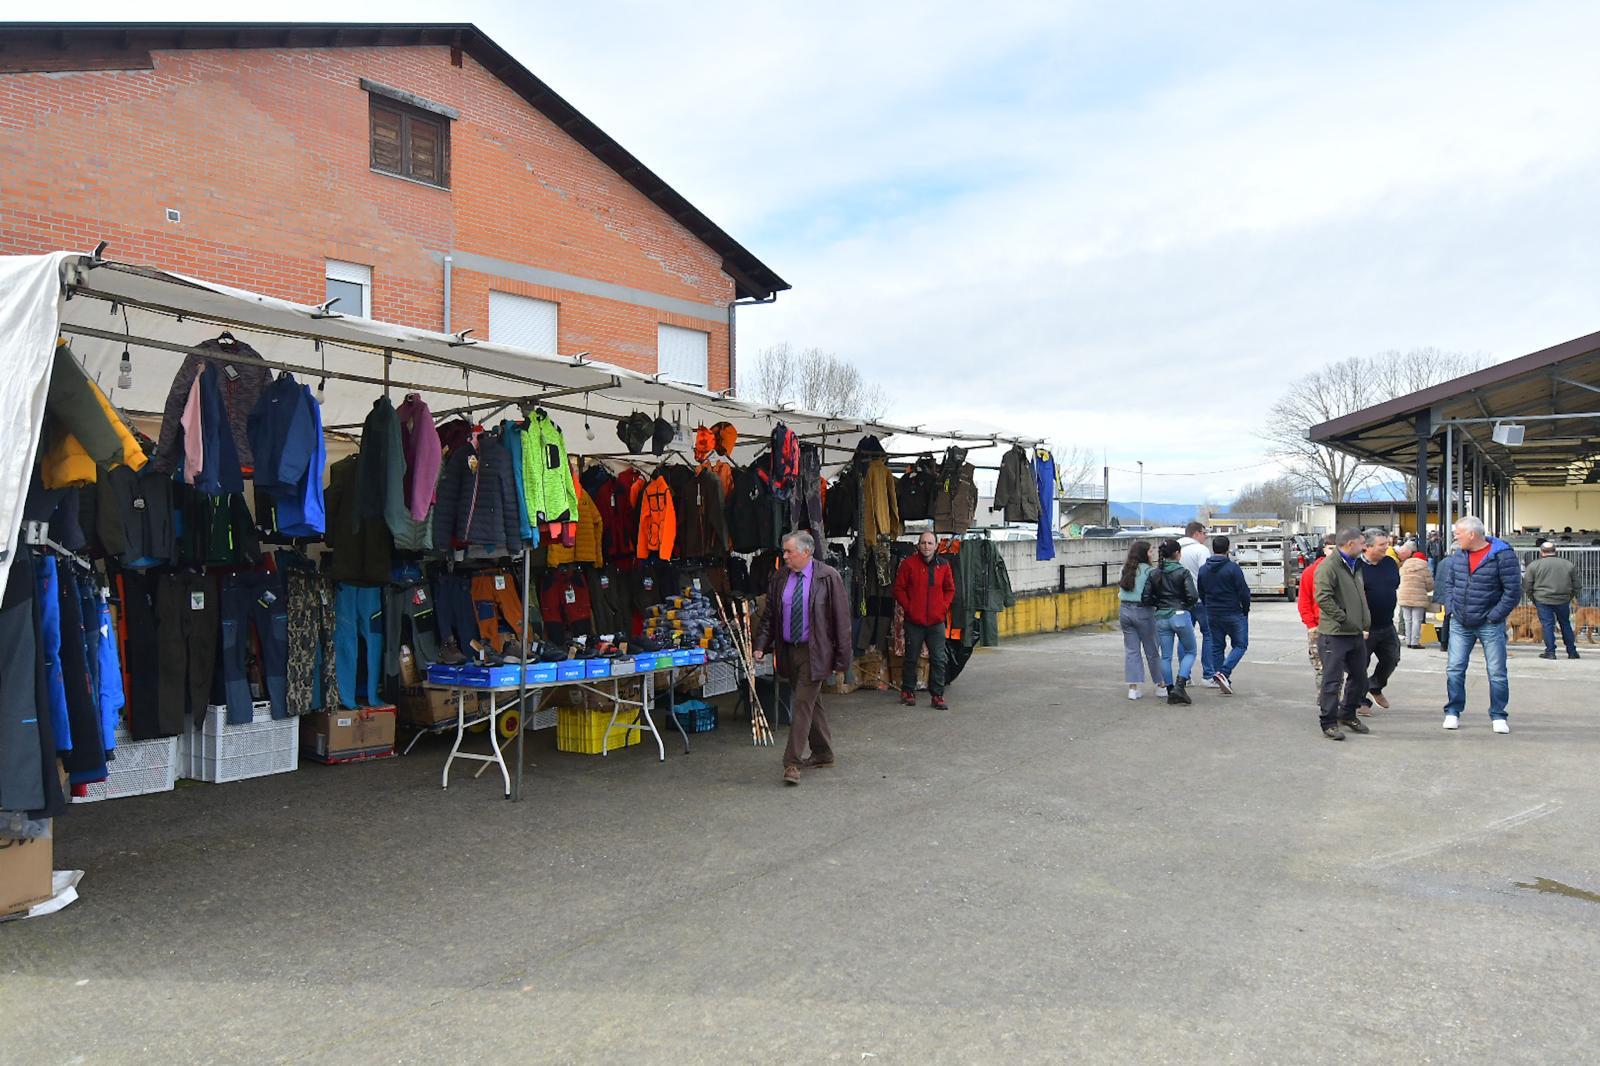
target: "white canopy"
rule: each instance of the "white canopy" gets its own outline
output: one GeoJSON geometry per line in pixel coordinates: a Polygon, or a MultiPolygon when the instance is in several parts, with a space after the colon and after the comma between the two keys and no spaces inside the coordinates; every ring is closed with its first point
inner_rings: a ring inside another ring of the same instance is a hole
{"type": "Polygon", "coordinates": [[[470,407],[478,421],[492,420],[511,405],[541,405],[563,429],[571,454],[617,456],[628,451],[615,434],[615,423],[635,411],[679,421],[686,432],[668,450],[690,452],[696,425],[729,421],[740,433],[736,456],[745,461],[761,449],[776,424],[782,420],[802,438],[825,446],[825,466],[842,463],[862,436],[913,433],[922,438],[993,443],[993,436],[896,425],[758,404],[574,355],[541,353],[355,317],[166,272],[65,252],[41,256],[0,258],[0,410],[9,439],[0,463],[0,547],[8,553],[0,566],[0,593],[20,523],[21,509],[38,442],[53,343],[61,335],[116,406],[131,414],[161,415],[173,377],[190,348],[227,330],[278,369],[288,370],[313,388],[326,375],[323,421],[328,430],[354,434],[387,384],[392,401],[418,391],[435,414],[470,407]],[[130,389],[116,388],[123,350],[130,351],[134,381],[130,389]]]}

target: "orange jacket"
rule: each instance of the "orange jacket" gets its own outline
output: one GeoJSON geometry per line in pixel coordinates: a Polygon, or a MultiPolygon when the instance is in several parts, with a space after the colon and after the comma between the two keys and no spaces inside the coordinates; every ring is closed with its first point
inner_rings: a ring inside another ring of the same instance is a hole
{"type": "Polygon", "coordinates": [[[676,515],[669,485],[664,477],[658,475],[645,487],[641,501],[636,556],[642,559],[652,557],[670,560],[676,539],[676,515]]]}

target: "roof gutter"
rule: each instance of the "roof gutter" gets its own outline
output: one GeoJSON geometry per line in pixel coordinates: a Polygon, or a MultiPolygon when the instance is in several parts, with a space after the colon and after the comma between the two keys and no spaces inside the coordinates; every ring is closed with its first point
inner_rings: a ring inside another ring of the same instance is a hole
{"type": "Polygon", "coordinates": [[[773,290],[767,297],[736,300],[728,304],[728,330],[729,360],[728,393],[737,397],[737,385],[736,308],[740,306],[751,306],[776,303],[778,292],[773,290]]]}

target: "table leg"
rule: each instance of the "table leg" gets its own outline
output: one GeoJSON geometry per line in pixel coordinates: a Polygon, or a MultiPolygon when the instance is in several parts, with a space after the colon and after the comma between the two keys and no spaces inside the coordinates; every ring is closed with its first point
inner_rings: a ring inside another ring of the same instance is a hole
{"type": "Polygon", "coordinates": [[[456,738],[445,764],[442,776],[441,787],[447,789],[451,765],[460,749],[465,733],[465,714],[464,710],[465,696],[465,689],[458,689],[456,694],[457,698],[457,719],[456,738]]]}

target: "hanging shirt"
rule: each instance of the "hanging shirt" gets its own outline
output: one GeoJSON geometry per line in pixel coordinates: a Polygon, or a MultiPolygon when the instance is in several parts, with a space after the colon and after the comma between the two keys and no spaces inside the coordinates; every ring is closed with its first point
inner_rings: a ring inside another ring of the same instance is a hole
{"type": "Polygon", "coordinates": [[[790,643],[807,643],[809,636],[809,612],[814,561],[786,581],[783,599],[781,620],[785,640],[790,643]],[[801,597],[801,616],[798,634],[794,630],[794,601],[796,596],[801,597]]]}

